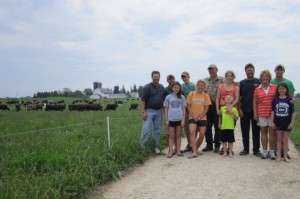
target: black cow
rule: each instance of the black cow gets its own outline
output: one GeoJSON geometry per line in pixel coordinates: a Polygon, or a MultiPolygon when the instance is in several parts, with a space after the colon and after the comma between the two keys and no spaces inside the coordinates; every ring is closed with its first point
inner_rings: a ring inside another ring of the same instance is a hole
{"type": "Polygon", "coordinates": [[[8,106],[5,104],[0,104],[0,110],[6,110],[4,111],[9,110],[10,110],[8,106]]]}
{"type": "Polygon", "coordinates": [[[113,104],[107,104],[105,110],[105,111],[108,110],[116,110],[116,109],[118,106],[119,105],[115,103],[113,104]]]}
{"type": "Polygon", "coordinates": [[[136,103],[132,104],[131,103],[129,110],[137,110],[138,108],[138,104],[136,103]]]}
{"type": "Polygon", "coordinates": [[[57,111],[63,111],[66,107],[66,105],[64,104],[43,104],[43,110],[50,111],[50,110],[57,111]]]}
{"type": "Polygon", "coordinates": [[[21,104],[16,104],[15,107],[17,112],[21,110],[20,105],[21,104]]]}

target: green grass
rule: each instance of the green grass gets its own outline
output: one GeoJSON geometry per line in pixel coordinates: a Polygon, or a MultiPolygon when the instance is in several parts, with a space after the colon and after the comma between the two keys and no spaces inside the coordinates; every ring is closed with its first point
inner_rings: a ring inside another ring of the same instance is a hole
{"type": "Polygon", "coordinates": [[[299,134],[300,130],[300,106],[299,97],[296,103],[296,119],[293,130],[292,131],[290,135],[290,137],[293,142],[298,150],[300,150],[300,132],[299,134]]]}
{"type": "MultiPolygon", "coordinates": [[[[128,111],[130,102],[127,102],[115,111],[105,111],[73,112],[66,110],[62,112],[47,111],[29,111],[22,109],[19,113],[13,110],[0,113],[0,198],[6,199],[19,198],[78,198],[83,197],[94,187],[112,180],[118,177],[120,172],[125,170],[134,165],[144,161],[151,153],[150,147],[144,151],[140,150],[139,139],[142,123],[140,111],[128,111]],[[107,126],[107,117],[109,117],[111,138],[111,148],[108,147],[107,126]]],[[[104,105],[106,102],[100,102],[104,105]]]]}

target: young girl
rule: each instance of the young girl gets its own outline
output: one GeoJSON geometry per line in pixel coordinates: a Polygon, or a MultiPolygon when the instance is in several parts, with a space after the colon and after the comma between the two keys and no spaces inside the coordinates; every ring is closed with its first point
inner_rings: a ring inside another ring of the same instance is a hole
{"type": "Polygon", "coordinates": [[[187,104],[185,98],[182,94],[181,87],[180,83],[176,81],[171,87],[172,89],[172,93],[166,96],[166,98],[164,102],[165,120],[166,125],[168,126],[169,140],[168,145],[169,143],[169,151],[166,158],[171,158],[173,155],[173,153],[174,137],[176,137],[176,144],[177,156],[183,156],[183,154],[180,149],[181,145],[181,130],[185,123],[185,112],[187,104]]]}
{"type": "Polygon", "coordinates": [[[278,163],[281,159],[281,158],[282,142],[283,144],[284,159],[288,164],[290,161],[287,156],[288,148],[288,139],[289,133],[292,129],[295,121],[295,117],[294,104],[291,103],[291,99],[292,100],[289,96],[289,92],[288,85],[285,83],[280,83],[277,87],[276,92],[276,96],[277,97],[272,100],[272,111],[271,116],[272,126],[275,130],[277,133],[277,155],[276,160],[278,163]]]}
{"type": "Polygon", "coordinates": [[[199,156],[197,155],[202,155],[202,152],[198,152],[198,149],[201,145],[203,141],[206,130],[207,120],[207,115],[208,109],[211,104],[211,102],[210,98],[208,94],[204,93],[204,91],[206,84],[203,80],[198,80],[196,87],[197,87],[197,90],[189,93],[187,100],[189,116],[188,124],[189,124],[190,137],[190,141],[192,148],[192,154],[187,158],[194,158],[199,156]],[[196,141],[197,136],[197,132],[199,132],[199,136],[197,140],[196,141]]]}
{"type": "MultiPolygon", "coordinates": [[[[223,147],[223,149],[227,149],[227,145],[228,143],[229,151],[229,157],[233,157],[233,142],[235,142],[234,131],[235,126],[235,122],[239,117],[238,111],[236,107],[232,107],[232,104],[235,98],[231,95],[226,95],[224,101],[226,106],[222,106],[220,110],[219,121],[219,126],[221,130],[221,140],[223,147]],[[231,111],[229,113],[228,110],[229,107],[231,107],[231,111]]],[[[225,151],[223,155],[224,158],[227,154],[225,151]]]]}

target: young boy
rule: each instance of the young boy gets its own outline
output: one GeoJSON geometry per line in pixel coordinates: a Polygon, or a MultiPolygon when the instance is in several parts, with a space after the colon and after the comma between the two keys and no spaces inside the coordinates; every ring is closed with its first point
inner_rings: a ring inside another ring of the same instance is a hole
{"type": "MultiPolygon", "coordinates": [[[[226,104],[225,106],[221,107],[220,111],[219,122],[219,127],[221,130],[221,141],[224,149],[227,149],[227,145],[228,143],[229,151],[229,157],[233,157],[233,142],[235,142],[234,132],[235,124],[234,124],[237,119],[239,118],[239,114],[237,109],[235,108],[237,107],[232,107],[231,111],[229,112],[227,109],[227,107],[231,105],[234,100],[234,97],[231,95],[227,95],[224,100],[226,104]]],[[[223,156],[224,158],[227,154],[225,151],[223,154],[223,156]]]]}

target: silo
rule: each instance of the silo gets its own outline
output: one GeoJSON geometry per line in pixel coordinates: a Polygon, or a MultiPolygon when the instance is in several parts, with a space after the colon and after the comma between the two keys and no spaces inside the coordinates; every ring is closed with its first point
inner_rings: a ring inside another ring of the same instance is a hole
{"type": "Polygon", "coordinates": [[[102,88],[102,83],[100,82],[94,82],[94,90],[98,88],[102,88]]]}

